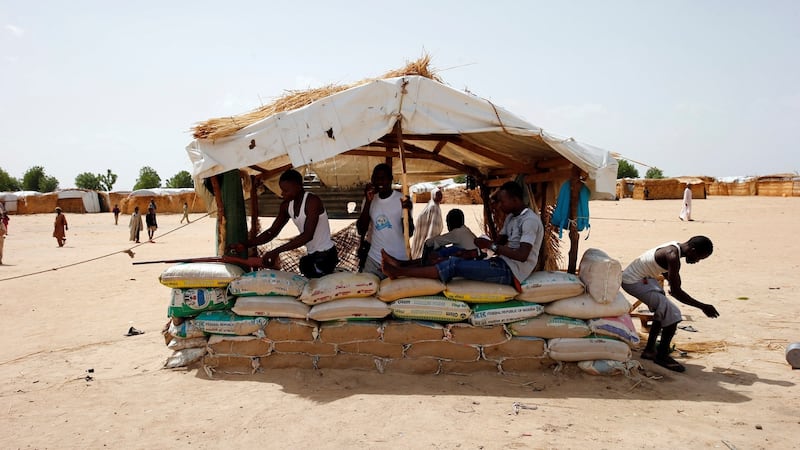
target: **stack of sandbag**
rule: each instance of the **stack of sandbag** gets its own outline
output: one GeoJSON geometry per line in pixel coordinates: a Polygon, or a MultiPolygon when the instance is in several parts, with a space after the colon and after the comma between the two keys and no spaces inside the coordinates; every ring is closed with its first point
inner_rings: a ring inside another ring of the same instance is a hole
{"type": "Polygon", "coordinates": [[[206,314],[212,317],[219,314],[226,314],[233,304],[233,298],[227,291],[228,284],[244,273],[240,267],[223,263],[184,263],[169,267],[161,274],[159,281],[166,286],[172,288],[168,309],[168,316],[172,319],[164,333],[167,345],[173,352],[164,366],[170,368],[186,366],[200,360],[206,353],[207,336],[206,329],[207,322],[198,318],[206,314]]]}
{"type": "MultiPolygon", "coordinates": [[[[620,263],[599,249],[588,249],[582,256],[579,266],[579,278],[586,287],[586,292],[576,296],[550,302],[545,307],[545,314],[538,318],[560,328],[564,333],[557,336],[553,334],[548,335],[548,354],[551,359],[562,362],[578,362],[581,369],[591,374],[614,374],[624,372],[631,357],[631,348],[639,344],[639,338],[629,314],[630,304],[620,290],[622,269],[620,263]]],[[[510,328],[512,333],[516,331],[535,332],[530,330],[534,325],[529,323],[510,328]]]]}

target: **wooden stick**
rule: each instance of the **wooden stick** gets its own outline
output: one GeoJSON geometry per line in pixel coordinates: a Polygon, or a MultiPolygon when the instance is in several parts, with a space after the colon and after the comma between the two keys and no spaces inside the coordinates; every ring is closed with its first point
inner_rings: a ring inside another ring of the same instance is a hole
{"type": "MultiPolygon", "coordinates": [[[[395,126],[396,130],[397,143],[400,157],[401,167],[401,188],[403,196],[403,201],[409,198],[407,178],[407,173],[405,157],[405,149],[402,131],[402,108],[404,95],[407,93],[406,88],[408,81],[404,79],[402,82],[400,103],[397,121],[395,126]]],[[[403,207],[403,228],[407,259],[411,260],[410,229],[410,210],[403,207]]]]}

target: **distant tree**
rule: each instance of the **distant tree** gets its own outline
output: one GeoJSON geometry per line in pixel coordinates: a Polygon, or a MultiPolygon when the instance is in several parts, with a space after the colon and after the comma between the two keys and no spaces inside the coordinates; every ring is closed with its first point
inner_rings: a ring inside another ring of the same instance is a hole
{"type": "Polygon", "coordinates": [[[45,176],[41,181],[39,191],[44,193],[53,192],[58,189],[59,185],[59,181],[53,176],[45,176]]]}
{"type": "Polygon", "coordinates": [[[656,167],[652,167],[647,170],[645,177],[647,179],[661,179],[665,178],[662,170],[656,167]]]}
{"type": "Polygon", "coordinates": [[[0,191],[19,191],[21,188],[21,184],[19,180],[15,178],[10,176],[6,171],[0,168],[0,191]]]}
{"type": "Polygon", "coordinates": [[[627,161],[621,158],[618,162],[618,169],[617,178],[638,178],[639,176],[638,170],[631,164],[627,161]]]}
{"type": "Polygon", "coordinates": [[[134,190],[143,189],[157,188],[161,187],[161,178],[154,169],[148,166],[145,166],[140,169],[139,175],[133,188],[134,190]]]}
{"type": "Polygon", "coordinates": [[[27,191],[52,192],[58,188],[59,182],[54,176],[47,176],[42,166],[34,166],[27,170],[23,176],[22,181],[22,189],[27,191]]]}
{"type": "Polygon", "coordinates": [[[102,190],[109,191],[113,190],[113,185],[116,183],[118,176],[109,169],[107,169],[107,175],[98,174],[97,177],[101,187],[102,187],[102,190]]]}
{"type": "Polygon", "coordinates": [[[78,174],[75,179],[75,183],[76,187],[83,189],[94,190],[101,190],[101,184],[99,179],[97,175],[87,172],[78,174]]]}
{"type": "Polygon", "coordinates": [[[166,187],[171,188],[194,188],[194,181],[191,175],[188,171],[184,170],[174,175],[172,178],[166,180],[166,187]]]}
{"type": "Polygon", "coordinates": [[[454,177],[453,178],[454,182],[457,183],[462,184],[466,182],[466,175],[459,175],[454,177]]]}

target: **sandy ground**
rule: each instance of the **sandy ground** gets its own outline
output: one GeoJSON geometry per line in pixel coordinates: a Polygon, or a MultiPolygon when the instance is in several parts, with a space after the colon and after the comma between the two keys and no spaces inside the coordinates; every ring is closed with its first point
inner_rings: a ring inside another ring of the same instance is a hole
{"type": "MultiPolygon", "coordinates": [[[[70,226],[66,248],[58,248],[51,234],[54,215],[12,216],[0,278],[0,379],[0,448],[253,448],[365,447],[372,448],[798,448],[800,432],[800,371],[788,367],[783,354],[787,343],[800,341],[798,293],[800,198],[715,197],[694,201],[694,223],[678,221],[680,201],[591,202],[592,233],[582,233],[581,251],[594,246],[621,260],[623,265],[653,245],[702,233],[712,238],[716,249],[710,259],[683,269],[684,288],[700,300],[716,305],[722,317],[708,320],[697,310],[682,306],[688,324],[698,332],[678,331],[676,343],[724,343],[724,348],[710,353],[688,353],[686,374],[673,374],[645,360],[642,378],[590,377],[570,364],[559,374],[548,371],[519,375],[421,376],[326,370],[322,371],[281,370],[250,377],[232,376],[209,380],[201,370],[161,370],[169,353],[159,332],[165,322],[169,290],[156,281],[165,264],[135,265],[130,262],[213,255],[213,220],[207,218],[163,236],[179,226],[180,215],[160,215],[157,242],[136,247],[134,260],[118,251],[129,248],[125,215],[115,227],[111,214],[68,215],[70,226]],[[123,337],[130,325],[147,332],[141,336],[123,337]],[[512,413],[515,401],[532,408],[512,413]],[[78,266],[69,264],[102,257],[78,266]],[[40,271],[37,275],[8,279],[40,271]]],[[[468,220],[479,216],[478,207],[466,207],[468,220]]]]}

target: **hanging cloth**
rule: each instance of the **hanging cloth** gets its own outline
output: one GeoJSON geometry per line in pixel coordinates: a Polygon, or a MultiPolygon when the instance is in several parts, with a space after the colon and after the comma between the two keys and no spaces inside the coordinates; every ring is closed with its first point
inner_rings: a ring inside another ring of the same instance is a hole
{"type": "MultiPolygon", "coordinates": [[[[569,214],[570,208],[571,186],[570,181],[565,181],[560,188],[556,206],[551,218],[551,224],[559,229],[559,238],[562,238],[564,229],[569,229],[569,214]]],[[[579,194],[576,223],[578,232],[590,228],[589,219],[589,208],[588,203],[590,195],[590,191],[586,185],[582,184],[579,194]]]]}

